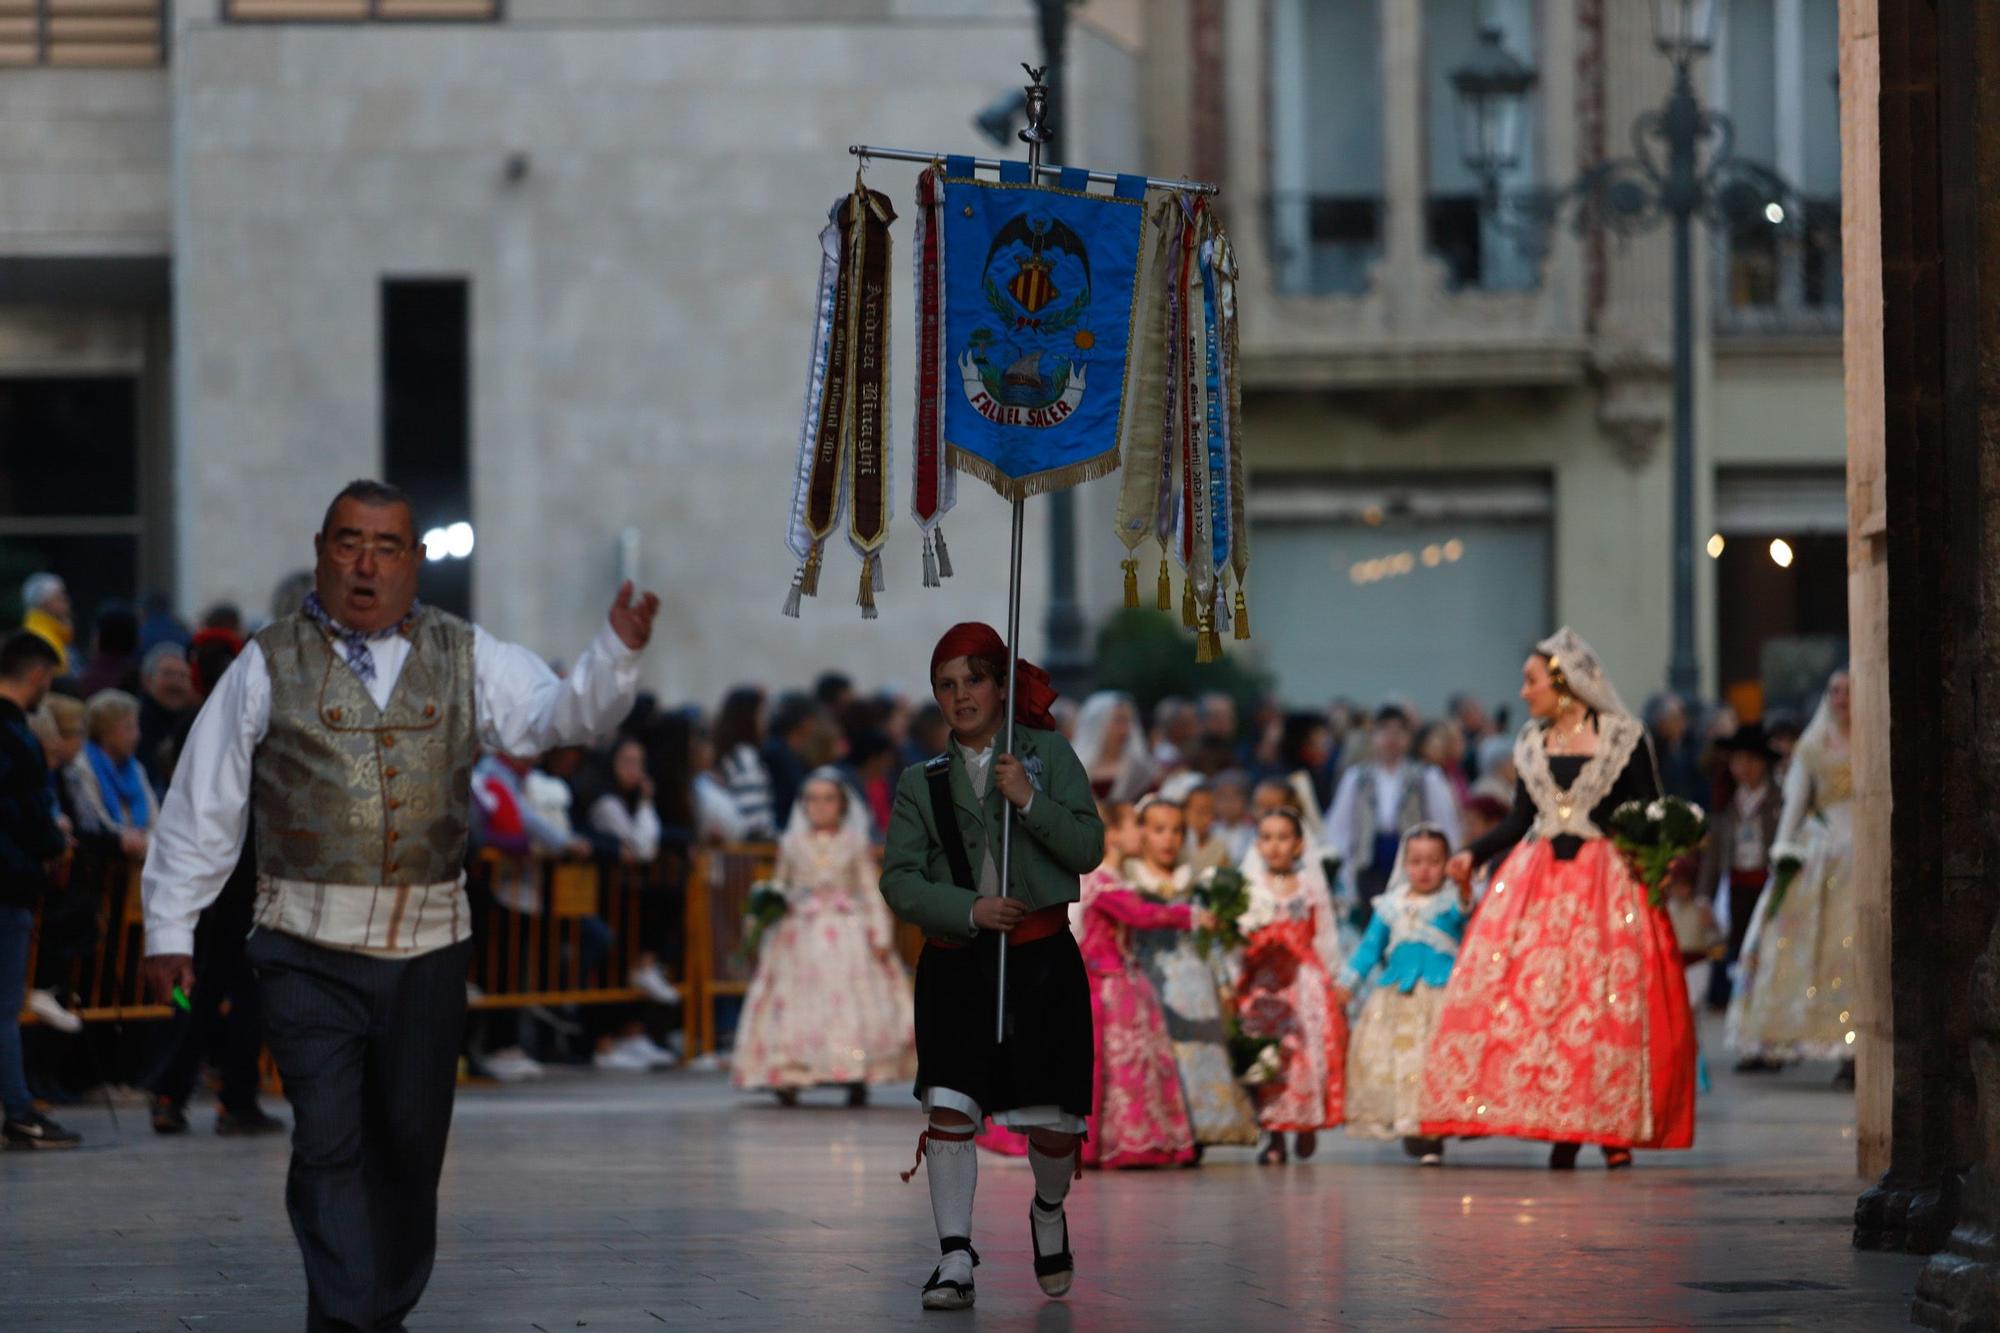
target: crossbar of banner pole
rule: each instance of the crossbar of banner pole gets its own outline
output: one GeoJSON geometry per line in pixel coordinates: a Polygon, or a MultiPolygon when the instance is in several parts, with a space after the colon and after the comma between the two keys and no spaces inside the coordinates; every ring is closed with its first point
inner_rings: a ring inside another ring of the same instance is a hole
{"type": "MultiPolygon", "coordinates": [[[[850,145],[849,152],[865,161],[871,159],[919,163],[933,163],[956,155],[862,145],[850,145]]],[[[1175,179],[1149,177],[1144,178],[1148,188],[1213,195],[1220,193],[1220,187],[1213,184],[1175,179]]],[[[972,158],[974,168],[998,172],[1002,165],[1002,160],[989,158],[972,158]]],[[[1060,166],[1033,165],[1030,172],[1046,177],[1060,177],[1064,169],[1060,166]]],[[[1114,173],[1090,171],[1087,177],[1092,183],[1115,184],[1119,177],[1114,173]]]]}

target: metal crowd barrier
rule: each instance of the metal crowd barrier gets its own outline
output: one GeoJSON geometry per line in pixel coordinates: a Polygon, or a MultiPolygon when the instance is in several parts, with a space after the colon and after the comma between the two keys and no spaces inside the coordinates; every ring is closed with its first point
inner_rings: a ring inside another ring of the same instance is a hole
{"type": "MultiPolygon", "coordinates": [[[[775,848],[748,846],[712,853],[665,848],[657,860],[643,866],[479,852],[468,868],[468,890],[478,924],[469,976],[475,1009],[638,1001],[644,996],[628,979],[651,934],[683,934],[682,963],[676,968],[671,945],[662,951],[662,967],[683,987],[689,1044],[699,1028],[713,1041],[712,995],[741,992],[747,977],[735,959],[748,887],[774,863],[775,848]],[[601,959],[586,959],[587,920],[599,918],[611,934],[611,946],[601,959]],[[717,874],[710,865],[713,854],[743,867],[743,874],[717,874]],[[687,889],[684,906],[672,901],[680,889],[687,889]],[[709,895],[719,892],[726,903],[711,906],[709,895]]],[[[38,909],[26,967],[30,989],[40,982],[80,1002],[74,1011],[87,1022],[165,1019],[173,1012],[147,994],[143,975],[144,921],[138,865],[118,855],[101,854],[82,847],[38,909]],[[51,976],[40,975],[46,941],[66,955],[51,976]]],[[[21,1023],[39,1023],[39,1017],[23,1009],[21,1023]]]]}

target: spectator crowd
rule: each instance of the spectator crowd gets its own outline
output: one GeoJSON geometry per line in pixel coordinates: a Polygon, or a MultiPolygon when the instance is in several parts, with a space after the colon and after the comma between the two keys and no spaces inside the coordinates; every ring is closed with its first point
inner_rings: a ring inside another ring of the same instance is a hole
{"type": "MultiPolygon", "coordinates": [[[[616,734],[596,748],[485,757],[474,772],[474,844],[521,864],[543,857],[643,872],[653,893],[624,941],[601,916],[584,919],[580,943],[583,971],[620,952],[644,1004],[569,1013],[532,1009],[477,1015],[466,1053],[469,1069],[505,1080],[537,1078],[552,1056],[624,1073],[669,1067],[678,1057],[665,1023],[685,974],[678,898],[691,850],[710,844],[776,841],[811,775],[831,767],[843,777],[875,843],[885,838],[899,771],[945,751],[950,730],[935,703],[826,672],[806,691],[743,683],[709,708],[642,697],[616,734]]],[[[0,1092],[7,1095],[7,1136],[69,1136],[25,1099],[61,1100],[81,1090],[55,1044],[84,1027],[65,982],[103,924],[63,900],[79,862],[141,862],[194,713],[261,621],[226,603],[185,621],[162,599],[104,605],[83,628],[60,576],[40,572],[22,586],[23,617],[0,667],[49,658],[46,697],[16,699],[46,767],[45,792],[65,849],[53,859],[37,854],[35,812],[7,809],[0,854],[12,868],[0,897],[0,1013],[26,1009],[50,1035],[0,1042],[0,1092]],[[30,934],[38,931],[34,974],[25,972],[30,934]]],[[[1342,697],[1310,712],[1222,693],[1142,701],[1107,690],[1059,704],[1058,718],[1101,800],[1119,805],[1161,792],[1186,808],[1191,842],[1218,864],[1238,864],[1250,850],[1260,815],[1286,808],[1302,814],[1308,851],[1330,870],[1337,898],[1362,910],[1384,889],[1403,830],[1430,823],[1459,848],[1506,817],[1518,797],[1508,710],[1463,693],[1432,713],[1405,699],[1365,705],[1342,697]]],[[[1659,695],[1644,710],[1664,789],[1725,816],[1691,888],[1698,903],[1714,896],[1723,879],[1746,886],[1768,866],[1784,767],[1801,728],[1779,717],[1745,729],[1731,713],[1659,695]]],[[[257,1005],[225,937],[244,930],[255,885],[247,857],[240,884],[215,905],[210,960],[220,970],[203,1003],[175,1016],[138,1061],[160,1133],[187,1130],[186,1103],[203,1059],[221,1073],[219,1132],[253,1134],[282,1126],[256,1105],[257,1005]]],[[[488,910],[532,918],[544,909],[537,881],[501,875],[492,882],[488,910]]],[[[296,575],[279,586],[269,616],[295,611],[311,580],[296,575]]],[[[1722,951],[1742,946],[1748,911],[1721,925],[1722,951]]],[[[1718,1008],[1728,1001],[1728,972],[1718,967],[1707,997],[1718,1008]]]]}

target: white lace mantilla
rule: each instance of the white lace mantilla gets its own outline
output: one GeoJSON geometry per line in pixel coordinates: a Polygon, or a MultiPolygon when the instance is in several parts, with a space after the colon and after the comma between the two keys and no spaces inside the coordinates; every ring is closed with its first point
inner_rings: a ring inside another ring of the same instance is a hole
{"type": "Polygon", "coordinates": [[[1591,812],[1608,797],[1645,734],[1641,723],[1627,714],[1601,714],[1599,721],[1599,741],[1595,753],[1588,758],[1572,787],[1560,788],[1550,768],[1550,756],[1543,741],[1544,728],[1531,721],[1517,737],[1515,752],[1517,771],[1536,806],[1537,817],[1530,836],[1545,839],[1566,835],[1587,839],[1603,838],[1606,834],[1591,821],[1591,812]]]}

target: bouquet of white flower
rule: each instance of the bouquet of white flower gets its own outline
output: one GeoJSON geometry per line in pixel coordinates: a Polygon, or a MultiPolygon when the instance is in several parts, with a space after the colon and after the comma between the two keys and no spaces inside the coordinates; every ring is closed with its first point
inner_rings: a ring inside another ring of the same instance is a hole
{"type": "Polygon", "coordinates": [[[1609,821],[1612,839],[1618,851],[1625,857],[1633,874],[1647,889],[1649,902],[1656,907],[1663,905],[1669,869],[1676,860],[1699,847],[1708,830],[1707,816],[1700,806],[1681,798],[1666,795],[1648,802],[1628,801],[1614,810],[1609,821]]]}
{"type": "Polygon", "coordinates": [[[1249,933],[1241,927],[1241,920],[1250,909],[1252,900],[1246,880],[1239,870],[1225,866],[1208,870],[1193,888],[1192,895],[1194,902],[1211,914],[1212,924],[1195,932],[1196,947],[1204,958],[1218,942],[1227,951],[1242,947],[1249,933]]]}

